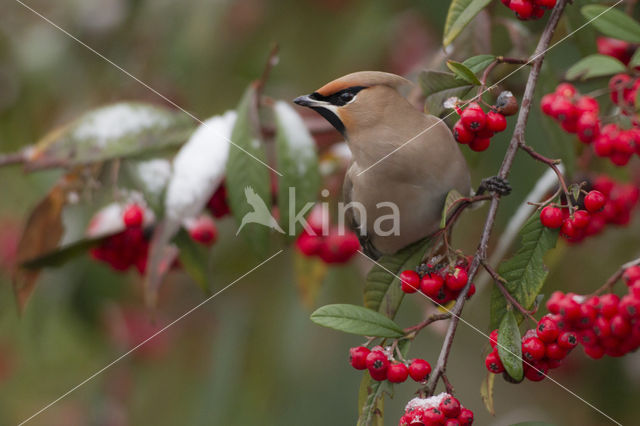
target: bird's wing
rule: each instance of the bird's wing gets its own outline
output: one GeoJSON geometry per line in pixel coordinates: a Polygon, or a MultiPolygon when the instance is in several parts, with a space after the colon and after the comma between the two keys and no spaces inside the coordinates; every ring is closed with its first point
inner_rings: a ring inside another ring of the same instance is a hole
{"type": "MultiPolygon", "coordinates": [[[[376,249],[370,239],[369,235],[362,235],[360,227],[353,213],[354,209],[350,208],[344,212],[345,218],[345,222],[350,229],[355,232],[359,240],[365,254],[372,259],[376,260],[380,258],[382,254],[380,251],[376,249]]],[[[350,176],[352,172],[354,172],[355,168],[352,162],[352,166],[347,170],[343,184],[343,201],[345,205],[349,204],[352,200],[353,183],[350,176]]]]}

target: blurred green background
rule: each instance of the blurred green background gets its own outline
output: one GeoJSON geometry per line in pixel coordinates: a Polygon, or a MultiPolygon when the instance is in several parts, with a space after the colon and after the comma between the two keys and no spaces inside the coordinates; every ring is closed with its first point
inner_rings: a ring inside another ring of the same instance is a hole
{"type": "MultiPolygon", "coordinates": [[[[63,0],[56,2],[33,0],[27,4],[202,120],[236,105],[247,84],[260,74],[272,42],[280,43],[280,60],[266,89],[269,96],[287,99],[309,92],[335,77],[357,70],[377,69],[411,76],[438,54],[448,0],[212,0],[63,0]]],[[[348,366],[348,348],[361,343],[361,339],[318,327],[308,320],[310,309],[301,303],[292,269],[293,248],[289,247],[277,259],[243,279],[138,352],[123,359],[29,422],[34,425],[354,425],[360,374],[348,366]]],[[[135,343],[125,330],[146,336],[203,300],[203,294],[183,273],[173,273],[166,282],[154,323],[144,307],[137,274],[118,274],[86,257],[44,274],[23,316],[17,315],[6,261],[0,276],[0,425],[19,423],[127,351],[135,343]]],[[[0,15],[0,152],[11,152],[37,140],[49,130],[97,106],[121,100],[138,100],[161,104],[165,101],[19,4],[7,0],[0,15]]],[[[476,412],[476,424],[506,425],[527,420],[542,420],[558,424],[600,425],[609,422],[575,396],[550,381],[513,385],[496,380],[496,417],[485,411],[478,391],[485,372],[482,353],[487,339],[461,324],[447,371],[463,404],[476,412]]],[[[640,359],[636,353],[622,359],[588,360],[578,351],[553,376],[562,384],[623,423],[637,423],[640,359]]],[[[544,290],[547,294],[556,289],[587,293],[599,286],[621,263],[637,256],[640,227],[637,220],[627,229],[613,229],[576,247],[559,246],[548,260],[552,270],[544,290]]],[[[25,175],[18,166],[0,168],[0,252],[6,259],[29,210],[45,193],[60,172],[48,171],[25,175]]],[[[247,254],[245,243],[234,238],[235,224],[226,218],[213,253],[216,288],[222,288],[261,261],[247,254]]],[[[328,303],[361,303],[366,260],[330,270],[313,308],[328,303]]],[[[540,166],[519,155],[511,177],[514,193],[502,203],[496,235],[543,170],[540,166]]],[[[507,54],[511,46],[503,26],[498,21],[492,39],[481,40],[470,31],[459,39],[453,56],[461,60],[473,53],[507,54]]],[[[569,41],[551,51],[545,74],[547,88],[589,45],[590,30],[584,30],[582,48],[569,41]]],[[[469,155],[475,181],[494,174],[501,161],[509,132],[503,133],[482,155],[469,155]]],[[[470,254],[476,246],[486,207],[467,214],[456,234],[456,244],[470,254]]],[[[527,135],[528,142],[547,155],[556,156],[567,150],[545,131],[536,108],[527,135]]],[[[413,345],[410,355],[436,362],[444,330],[431,326],[413,345]]],[[[463,312],[466,319],[485,332],[488,324],[488,288],[482,288],[463,312]]],[[[416,387],[407,381],[385,405],[386,425],[395,425],[416,387]]],[[[408,297],[397,321],[405,327],[421,320],[427,307],[425,301],[408,297]]],[[[505,84],[519,95],[526,72],[514,74],[505,84]]],[[[495,1],[494,14],[504,19],[513,18],[507,9],[495,1]]],[[[517,24],[535,34],[543,23],[517,24]]],[[[537,37],[524,37],[525,50],[531,52],[537,37]]]]}

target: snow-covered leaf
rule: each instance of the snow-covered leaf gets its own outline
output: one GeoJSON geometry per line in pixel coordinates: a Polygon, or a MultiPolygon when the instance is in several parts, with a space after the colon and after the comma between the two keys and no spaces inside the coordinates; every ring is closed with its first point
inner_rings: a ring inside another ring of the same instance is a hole
{"type": "Polygon", "coordinates": [[[185,141],[194,129],[193,120],[184,114],[161,107],[138,103],[118,103],[89,112],[72,122],[51,132],[39,141],[28,153],[25,165],[28,170],[56,167],[67,167],[118,158],[128,157],[180,145],[185,141]]]}
{"type": "Polygon", "coordinates": [[[303,120],[293,108],[287,102],[277,101],[274,107],[277,127],[276,140],[277,165],[282,174],[278,181],[278,203],[281,227],[285,230],[290,237],[294,237],[302,228],[301,223],[294,223],[295,228],[289,226],[290,219],[303,210],[307,203],[313,203],[317,197],[320,181],[315,143],[303,120]]]}
{"type": "Polygon", "coordinates": [[[143,193],[145,199],[156,213],[160,214],[163,210],[163,197],[172,174],[172,166],[169,160],[162,158],[156,158],[140,161],[131,159],[127,159],[123,165],[123,169],[131,180],[133,186],[143,193]]]}

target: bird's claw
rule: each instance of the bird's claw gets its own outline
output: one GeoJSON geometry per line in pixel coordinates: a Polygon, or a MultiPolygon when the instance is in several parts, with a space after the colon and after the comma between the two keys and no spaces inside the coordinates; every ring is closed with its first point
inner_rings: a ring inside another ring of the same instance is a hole
{"type": "Polygon", "coordinates": [[[493,177],[486,178],[481,181],[480,187],[477,194],[481,194],[485,192],[495,193],[504,196],[509,195],[512,189],[508,181],[500,176],[491,176],[493,177]]]}

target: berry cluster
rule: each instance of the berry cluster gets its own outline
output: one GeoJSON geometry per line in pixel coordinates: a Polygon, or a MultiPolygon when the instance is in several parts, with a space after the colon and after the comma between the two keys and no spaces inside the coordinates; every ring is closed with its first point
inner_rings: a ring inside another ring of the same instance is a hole
{"type": "Polygon", "coordinates": [[[399,426],[440,426],[438,425],[450,426],[473,425],[474,416],[472,411],[462,406],[458,399],[447,393],[442,393],[428,398],[415,398],[409,401],[405,408],[405,413],[400,419],[399,426]]]}
{"type": "MultiPolygon", "coordinates": [[[[578,337],[575,332],[562,330],[559,325],[556,317],[548,315],[540,319],[535,330],[531,329],[526,332],[521,339],[524,377],[531,381],[542,381],[549,370],[559,367],[563,360],[578,343],[578,337]]],[[[495,374],[503,373],[503,377],[508,381],[513,382],[512,378],[506,372],[499,356],[497,346],[498,330],[494,330],[489,337],[493,350],[485,359],[485,365],[488,371],[495,374]]]]}
{"type": "Polygon", "coordinates": [[[595,140],[600,131],[599,106],[597,102],[593,97],[580,95],[574,86],[568,83],[563,83],[557,86],[555,92],[544,95],[541,100],[541,108],[543,113],[553,118],[560,123],[562,128],[568,133],[577,134],[579,140],[588,145],[595,140]]]}
{"type": "MultiPolygon", "coordinates": [[[[469,264],[463,261],[454,267],[446,266],[439,269],[435,269],[427,265],[427,272],[420,271],[421,273],[411,270],[405,270],[400,274],[401,288],[404,293],[414,293],[419,290],[437,304],[442,305],[456,299],[468,281],[468,272],[469,264]]],[[[475,285],[471,284],[470,288],[467,294],[468,299],[475,293],[475,285]]]]}
{"type": "Polygon", "coordinates": [[[571,242],[581,242],[585,237],[595,235],[601,232],[607,224],[625,225],[630,222],[633,210],[637,204],[640,197],[640,190],[632,184],[625,184],[617,182],[606,176],[600,176],[595,179],[592,185],[593,189],[580,198],[577,203],[578,209],[570,216],[568,208],[549,205],[543,208],[540,213],[540,219],[542,224],[547,227],[561,230],[561,235],[571,242]]]}
{"type": "Polygon", "coordinates": [[[368,369],[370,375],[374,380],[379,381],[387,380],[392,383],[402,383],[409,377],[418,382],[422,382],[426,380],[431,372],[431,367],[429,363],[422,359],[415,359],[410,362],[408,366],[405,362],[395,361],[389,351],[380,346],[376,346],[370,350],[363,346],[350,348],[350,363],[355,369],[362,370],[368,369]]]}
{"type": "Polygon", "coordinates": [[[637,91],[640,86],[640,79],[634,78],[627,74],[621,73],[615,75],[609,80],[608,87],[609,88],[611,101],[616,105],[620,107],[623,113],[627,115],[635,115],[635,103],[637,91]]]}
{"type": "Polygon", "coordinates": [[[121,271],[127,270],[132,266],[136,267],[140,274],[144,274],[146,269],[149,246],[149,240],[144,231],[143,226],[145,213],[142,207],[136,204],[132,204],[125,209],[122,215],[122,220],[125,226],[124,230],[108,237],[102,241],[100,245],[91,249],[90,253],[93,258],[107,263],[116,270],[121,271]]]}
{"type": "Polygon", "coordinates": [[[597,156],[609,159],[615,166],[626,166],[635,152],[640,155],[640,128],[623,129],[614,123],[610,123],[602,127],[598,136],[595,140],[593,146],[594,151],[597,156]]]}
{"type": "Polygon", "coordinates": [[[532,20],[539,19],[543,17],[547,9],[552,9],[556,4],[556,0],[501,0],[503,4],[516,13],[516,16],[521,20],[532,20]]]}
{"type": "Polygon", "coordinates": [[[463,110],[457,110],[460,115],[460,120],[453,126],[453,133],[455,138],[458,143],[467,145],[474,151],[478,152],[486,150],[490,145],[492,136],[496,133],[504,131],[508,125],[505,116],[499,112],[491,110],[486,114],[478,103],[472,102],[463,110]]]}
{"type": "Polygon", "coordinates": [[[640,345],[640,267],[636,266],[626,270],[624,277],[628,292],[622,297],[612,293],[608,293],[600,296],[581,296],[570,293],[554,292],[547,303],[547,307],[561,329],[575,332],[587,355],[595,360],[607,355],[614,357],[622,356],[637,349],[640,345]]]}
{"type": "Polygon", "coordinates": [[[317,256],[326,263],[331,264],[346,263],[357,253],[360,248],[360,243],[356,234],[346,229],[341,229],[335,226],[329,226],[328,215],[323,212],[322,207],[316,206],[309,215],[307,220],[310,230],[304,229],[297,239],[296,244],[297,249],[306,256],[317,256]]]}
{"type": "Polygon", "coordinates": [[[616,58],[626,65],[628,65],[637,47],[638,46],[622,40],[600,36],[596,41],[598,53],[616,58]]]}

